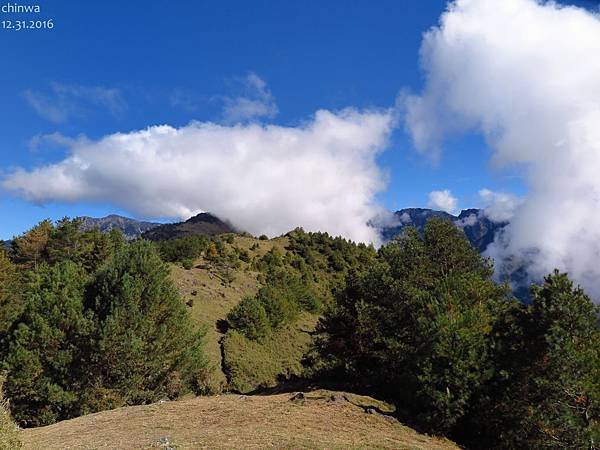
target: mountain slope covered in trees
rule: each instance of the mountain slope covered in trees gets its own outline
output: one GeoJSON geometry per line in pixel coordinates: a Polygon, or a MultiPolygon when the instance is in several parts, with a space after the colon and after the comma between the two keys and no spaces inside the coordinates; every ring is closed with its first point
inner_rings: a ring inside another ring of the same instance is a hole
{"type": "Polygon", "coordinates": [[[97,411],[179,398],[193,393],[203,395],[235,392],[244,394],[326,386],[385,399],[396,405],[395,417],[425,432],[447,436],[472,449],[595,448],[600,430],[600,338],[598,311],[591,299],[564,274],[553,273],[531,291],[531,304],[516,302],[507,286],[493,282],[491,264],[473,248],[456,222],[433,217],[420,229],[406,226],[398,237],[379,249],[320,233],[308,233],[299,228],[272,240],[231,233],[210,236],[197,234],[153,242],[142,240],[127,243],[119,232],[82,231],[79,221],[43,222],[13,241],[9,250],[0,252],[1,364],[7,377],[5,388],[14,418],[24,427],[43,425],[97,411]]]}

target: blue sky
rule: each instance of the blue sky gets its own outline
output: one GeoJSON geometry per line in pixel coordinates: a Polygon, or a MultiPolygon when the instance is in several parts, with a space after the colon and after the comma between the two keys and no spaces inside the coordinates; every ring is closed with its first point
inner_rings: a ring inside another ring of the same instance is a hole
{"type": "MultiPolygon", "coordinates": [[[[36,137],[60,132],[61,136],[97,139],[108,134],[131,131],[162,124],[178,127],[193,121],[223,121],[223,100],[243,94],[243,78],[252,73],[264,80],[279,113],[263,121],[292,127],[310,118],[318,108],[335,111],[346,107],[363,108],[390,108],[401,91],[419,93],[424,83],[418,55],[423,32],[436,24],[447,3],[440,0],[318,1],[286,2],[264,1],[75,1],[40,1],[42,12],[35,18],[54,20],[53,30],[0,30],[3,68],[0,72],[0,174],[4,176],[19,166],[27,170],[63,160],[67,149],[46,139],[36,144],[36,137]]],[[[477,192],[483,188],[523,195],[526,190],[516,170],[493,170],[489,164],[490,151],[482,137],[472,133],[445,141],[443,158],[436,165],[415,151],[402,125],[393,132],[389,148],[378,157],[379,166],[390,175],[388,188],[377,196],[388,209],[427,205],[427,194],[433,190],[450,189],[458,199],[460,208],[479,206],[477,192]]],[[[0,240],[21,232],[43,218],[116,213],[135,215],[108,202],[47,202],[38,205],[21,199],[10,192],[0,192],[0,240]]],[[[4,13],[2,19],[30,19],[4,13]]]]}

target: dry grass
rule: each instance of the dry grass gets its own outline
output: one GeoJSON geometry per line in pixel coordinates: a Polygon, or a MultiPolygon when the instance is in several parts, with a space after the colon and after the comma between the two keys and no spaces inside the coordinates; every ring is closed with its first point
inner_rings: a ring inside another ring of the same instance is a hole
{"type": "Polygon", "coordinates": [[[0,450],[15,450],[21,448],[20,438],[18,428],[12,419],[9,408],[8,402],[5,400],[3,392],[4,376],[0,375],[0,450]]]}
{"type": "Polygon", "coordinates": [[[457,450],[457,446],[446,440],[422,435],[387,416],[365,411],[370,403],[381,410],[381,403],[365,397],[327,391],[318,391],[294,397],[294,393],[268,396],[223,395],[119,409],[90,415],[41,428],[22,430],[24,449],[140,449],[161,448],[161,438],[167,438],[173,449],[262,449],[267,448],[290,449],[398,449],[457,450]]]}
{"type": "Polygon", "coordinates": [[[15,450],[21,448],[20,438],[18,429],[11,417],[8,405],[4,399],[0,395],[0,450],[15,450]]]}

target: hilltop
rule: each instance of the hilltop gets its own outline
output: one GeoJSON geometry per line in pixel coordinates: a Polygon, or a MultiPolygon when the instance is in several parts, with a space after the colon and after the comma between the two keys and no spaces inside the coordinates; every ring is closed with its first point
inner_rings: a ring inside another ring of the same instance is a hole
{"type": "Polygon", "coordinates": [[[223,395],[121,408],[89,415],[39,428],[22,430],[21,435],[25,449],[121,449],[172,448],[176,449],[275,448],[318,449],[326,448],[351,449],[366,448],[428,450],[459,450],[457,446],[449,440],[422,435],[379,411],[388,409],[387,405],[368,397],[332,391],[317,391],[308,393],[296,393],[265,396],[223,395]]]}
{"type": "Polygon", "coordinates": [[[238,232],[234,226],[210,213],[201,213],[183,222],[164,224],[147,231],[142,234],[142,238],[154,241],[161,240],[179,238],[196,235],[210,235],[208,236],[238,232]]]}

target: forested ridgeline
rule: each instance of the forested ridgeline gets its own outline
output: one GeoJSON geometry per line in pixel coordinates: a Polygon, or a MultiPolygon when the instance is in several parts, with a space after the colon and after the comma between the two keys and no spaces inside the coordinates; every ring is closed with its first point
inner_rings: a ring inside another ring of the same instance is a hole
{"type": "MultiPolygon", "coordinates": [[[[532,304],[524,305],[512,298],[509,287],[492,281],[493,266],[471,247],[461,231],[448,222],[431,218],[422,233],[408,227],[399,238],[378,249],[299,228],[276,240],[239,235],[191,236],[152,243],[142,240],[127,243],[118,232],[83,231],[78,222],[65,219],[54,224],[46,220],[13,241],[9,249],[0,251],[0,310],[1,366],[6,378],[4,389],[14,419],[20,426],[38,426],[105,409],[177,398],[187,393],[206,394],[227,390],[246,392],[294,379],[345,384],[396,403],[398,418],[425,432],[449,436],[469,448],[596,448],[599,437],[600,345],[597,309],[589,297],[562,273],[551,273],[542,285],[532,287],[532,304]],[[223,287],[222,297],[204,301],[213,295],[210,282],[223,287]],[[226,379],[213,384],[215,371],[222,371],[226,379]],[[193,286],[182,295],[181,279],[193,286]]],[[[2,421],[2,429],[10,437],[11,423],[2,421]]]]}

